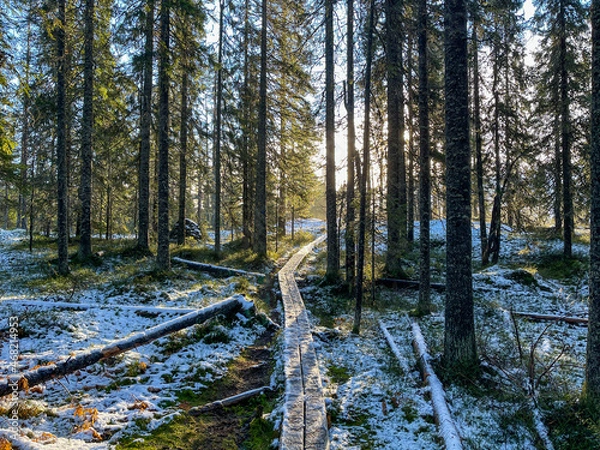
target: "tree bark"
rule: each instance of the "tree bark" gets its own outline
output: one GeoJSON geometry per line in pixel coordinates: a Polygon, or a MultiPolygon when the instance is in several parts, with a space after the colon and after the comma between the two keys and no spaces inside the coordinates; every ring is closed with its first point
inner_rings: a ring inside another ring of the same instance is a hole
{"type": "Polygon", "coordinates": [[[430,230],[431,208],[431,171],[429,135],[429,96],[428,73],[427,38],[428,23],[427,0],[419,0],[418,7],[418,19],[417,28],[418,32],[419,74],[418,100],[419,106],[419,149],[420,153],[419,194],[419,217],[420,227],[419,250],[419,281],[420,285],[418,309],[421,314],[430,312],[431,308],[430,289],[431,281],[430,258],[430,230]]]}
{"type": "Polygon", "coordinates": [[[188,130],[189,113],[188,104],[188,68],[184,62],[183,66],[181,86],[181,103],[180,136],[179,173],[179,193],[178,224],[179,222],[177,241],[178,245],[184,245],[186,234],[185,228],[186,208],[187,174],[187,152],[188,130]]]}
{"type": "Polygon", "coordinates": [[[144,57],[143,62],[143,77],[140,125],[140,149],[138,173],[138,232],[137,247],[141,252],[149,253],[150,189],[150,161],[151,143],[150,138],[151,132],[152,110],[153,66],[154,40],[154,0],[148,0],[146,8],[144,57]]]}
{"type": "Polygon", "coordinates": [[[333,17],[333,0],[325,0],[325,72],[326,80],[325,85],[326,113],[326,206],[327,232],[327,258],[326,279],[330,282],[336,282],[339,276],[339,245],[337,233],[336,177],[335,154],[335,103],[334,92],[335,88],[334,69],[334,40],[333,17]]]}
{"type": "Polygon", "coordinates": [[[358,258],[356,284],[356,295],[355,314],[353,328],[353,333],[359,334],[361,323],[363,294],[364,272],[366,237],[366,226],[367,184],[370,171],[370,114],[371,92],[371,70],[373,55],[373,43],[375,4],[374,0],[371,0],[368,17],[367,40],[366,66],[365,75],[365,112],[363,146],[363,166],[361,175],[360,186],[359,230],[358,239],[358,258]]]}
{"type": "Polygon", "coordinates": [[[258,142],[257,155],[256,178],[255,210],[254,219],[253,250],[262,258],[266,258],[267,254],[267,225],[266,208],[267,204],[266,191],[266,180],[267,110],[267,33],[268,29],[267,22],[267,0],[262,0],[261,50],[260,63],[259,90],[258,127],[258,142]]]}
{"type": "Polygon", "coordinates": [[[480,95],[479,47],[478,42],[479,20],[477,13],[474,13],[472,35],[473,69],[473,120],[475,140],[476,175],[478,200],[480,239],[482,265],[487,265],[489,261],[487,257],[487,235],[486,212],[484,185],[482,142],[481,104],[480,95]]]}
{"type": "Polygon", "coordinates": [[[387,93],[388,101],[388,144],[387,167],[387,217],[388,231],[386,261],[386,272],[391,276],[398,276],[402,275],[401,259],[406,243],[406,225],[407,220],[406,207],[406,179],[404,159],[404,104],[402,54],[402,2],[398,0],[386,0],[387,73],[388,83],[387,93]]]}
{"type": "Polygon", "coordinates": [[[355,226],[355,170],[354,170],[356,147],[355,113],[354,66],[354,0],[347,0],[347,96],[346,103],[348,126],[347,171],[347,196],[346,233],[345,237],[346,259],[346,283],[351,294],[354,288],[356,271],[355,226]]]}
{"type": "Polygon", "coordinates": [[[25,192],[28,179],[28,166],[29,152],[30,130],[30,113],[31,99],[29,90],[30,80],[31,50],[31,41],[32,37],[31,28],[31,6],[30,4],[27,17],[27,36],[25,62],[25,71],[23,83],[24,87],[22,94],[23,96],[23,101],[22,124],[20,165],[21,163],[20,184],[17,217],[17,228],[27,229],[27,197],[25,192]]]}
{"type": "Polygon", "coordinates": [[[444,83],[446,104],[445,113],[447,234],[445,327],[444,350],[444,363],[451,371],[474,367],[478,364],[475,340],[473,301],[471,255],[472,248],[471,235],[471,205],[469,127],[468,79],[467,48],[467,13],[465,0],[447,0],[445,4],[445,27],[444,31],[445,69],[444,83]]]}
{"type": "Polygon", "coordinates": [[[59,23],[56,28],[55,32],[57,51],[57,82],[56,86],[57,92],[57,136],[56,141],[57,151],[58,212],[58,274],[65,275],[69,274],[68,257],[68,196],[67,171],[66,122],[66,79],[65,75],[67,70],[66,63],[65,45],[66,37],[66,0],[59,0],[58,5],[58,15],[59,23]]]}
{"type": "Polygon", "coordinates": [[[250,60],[249,56],[250,34],[249,0],[245,0],[244,13],[244,63],[243,102],[242,153],[242,174],[243,178],[242,183],[242,218],[243,244],[244,248],[250,248],[252,241],[252,179],[251,156],[249,141],[250,129],[251,131],[250,122],[251,95],[250,88],[250,60]]]}
{"type": "Polygon", "coordinates": [[[222,75],[223,35],[224,1],[219,1],[219,31],[218,54],[218,62],[216,94],[215,138],[214,163],[215,191],[214,233],[215,231],[214,246],[217,255],[221,252],[221,154],[222,122],[222,100],[223,90],[222,75]]]}
{"type": "Polygon", "coordinates": [[[83,109],[81,137],[82,141],[81,152],[81,170],[79,191],[81,230],[78,252],[78,258],[82,261],[88,260],[92,255],[91,235],[92,237],[91,220],[92,181],[93,139],[94,118],[93,113],[94,67],[94,0],[85,0],[84,13],[84,76],[83,109]]]}
{"type": "Polygon", "coordinates": [[[414,35],[410,35],[408,44],[407,63],[408,116],[408,156],[407,179],[407,240],[410,244],[414,242],[415,201],[416,186],[415,185],[415,158],[416,158],[414,141],[415,131],[414,110],[415,102],[413,77],[414,61],[413,55],[414,41],[414,35]]]}
{"type": "Polygon", "coordinates": [[[588,399],[588,405],[595,405],[596,409],[600,403],[600,0],[592,0],[591,14],[592,34],[592,84],[591,125],[591,169],[592,173],[591,210],[590,264],[589,281],[590,286],[588,335],[587,348],[585,388],[584,396],[588,399]]]}
{"type": "Polygon", "coordinates": [[[160,12],[160,33],[159,56],[159,139],[158,178],[158,246],[156,262],[158,270],[170,270],[169,246],[169,98],[170,70],[169,53],[170,41],[169,37],[170,29],[170,0],[162,0],[160,12]]]}
{"type": "MultiPolygon", "coordinates": [[[[563,178],[562,169],[561,144],[560,135],[560,115],[555,112],[554,123],[554,163],[554,175],[553,173],[555,184],[554,199],[553,203],[554,223],[555,221],[554,228],[557,233],[561,231],[563,227],[562,223],[562,176],[563,178]]],[[[553,101],[555,105],[559,104],[558,99],[558,93],[555,93],[555,97],[553,101]]]]}
{"type": "Polygon", "coordinates": [[[573,204],[571,190],[570,131],[570,116],[569,112],[570,106],[567,67],[567,34],[565,20],[566,8],[563,0],[560,1],[559,24],[559,54],[560,88],[560,114],[561,118],[560,127],[561,138],[562,172],[563,214],[564,220],[563,228],[564,250],[564,257],[571,257],[572,253],[572,241],[574,222],[573,204]]]}

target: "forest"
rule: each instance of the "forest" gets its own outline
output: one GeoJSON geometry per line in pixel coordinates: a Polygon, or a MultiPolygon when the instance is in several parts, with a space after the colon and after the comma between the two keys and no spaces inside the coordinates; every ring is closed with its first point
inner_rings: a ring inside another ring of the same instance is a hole
{"type": "Polygon", "coordinates": [[[198,0],[0,0],[0,450],[21,449],[438,449],[600,449],[600,0],[343,0],[220,0],[206,3],[198,0]]]}

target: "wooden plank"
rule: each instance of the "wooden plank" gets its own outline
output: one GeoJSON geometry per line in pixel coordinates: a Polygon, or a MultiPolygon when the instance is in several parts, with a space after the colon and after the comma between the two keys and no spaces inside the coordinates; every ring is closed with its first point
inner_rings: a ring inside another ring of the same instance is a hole
{"type": "Polygon", "coordinates": [[[327,450],[329,446],[326,411],[316,354],[314,350],[309,319],[299,290],[295,280],[294,271],[314,246],[323,241],[325,237],[321,237],[303,248],[293,256],[278,274],[285,316],[285,349],[286,396],[280,443],[280,449],[291,450],[327,450]]]}

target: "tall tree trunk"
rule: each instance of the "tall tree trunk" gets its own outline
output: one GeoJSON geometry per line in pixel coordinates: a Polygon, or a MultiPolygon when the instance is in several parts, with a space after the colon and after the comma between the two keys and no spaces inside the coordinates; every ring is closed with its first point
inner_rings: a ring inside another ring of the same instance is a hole
{"type": "Polygon", "coordinates": [[[57,82],[56,86],[57,92],[57,140],[56,138],[58,196],[58,274],[65,275],[69,274],[68,257],[68,224],[67,220],[68,210],[67,160],[66,135],[66,83],[65,74],[67,69],[66,64],[65,50],[66,32],[66,0],[58,0],[58,15],[59,23],[55,30],[55,34],[57,49],[57,82]]]}
{"type": "Polygon", "coordinates": [[[112,201],[113,203],[112,194],[112,189],[110,183],[109,183],[106,189],[107,202],[106,209],[106,216],[105,220],[106,224],[106,231],[105,236],[107,241],[112,239],[112,201]]]}
{"type": "Polygon", "coordinates": [[[28,179],[29,139],[30,141],[30,107],[31,101],[29,89],[30,81],[31,49],[31,18],[31,6],[30,4],[27,17],[27,36],[25,62],[24,88],[22,93],[23,97],[22,127],[21,142],[21,153],[20,162],[21,166],[19,195],[17,215],[17,227],[27,229],[27,203],[26,190],[28,179]]]}
{"type": "Polygon", "coordinates": [[[150,138],[151,132],[152,110],[153,66],[154,40],[154,0],[148,0],[146,7],[145,36],[143,67],[142,96],[140,116],[140,151],[138,173],[138,237],[137,246],[139,250],[145,253],[149,253],[150,197],[150,162],[151,142],[150,138]]]}
{"type": "Polygon", "coordinates": [[[92,254],[91,238],[92,234],[91,223],[92,181],[93,139],[94,118],[93,113],[94,67],[94,0],[85,0],[84,13],[84,82],[83,101],[81,161],[81,171],[79,192],[81,225],[81,232],[78,253],[78,258],[82,261],[88,260],[92,254]]]}
{"type": "Polygon", "coordinates": [[[473,18],[472,41],[473,63],[473,118],[475,141],[476,174],[479,216],[480,241],[481,251],[482,265],[487,265],[489,261],[487,249],[487,230],[483,166],[482,143],[481,105],[480,94],[480,77],[478,52],[479,48],[478,42],[479,20],[478,16],[473,18]]]}
{"type": "Polygon", "coordinates": [[[216,98],[215,138],[214,163],[215,193],[214,231],[215,235],[214,241],[215,245],[215,251],[218,255],[221,251],[221,158],[222,119],[222,97],[223,93],[222,72],[223,35],[224,2],[221,0],[219,4],[219,28],[218,59],[217,81],[216,98]]]}
{"type": "Polygon", "coordinates": [[[414,243],[415,200],[415,193],[416,189],[415,182],[415,153],[414,138],[415,134],[414,113],[414,95],[413,76],[414,62],[413,53],[414,41],[413,36],[410,36],[408,44],[407,61],[407,79],[408,101],[408,143],[407,196],[407,242],[414,243]]]}
{"type": "Polygon", "coordinates": [[[495,42],[492,52],[493,64],[493,79],[492,83],[493,107],[492,137],[493,141],[495,166],[495,192],[493,201],[492,214],[490,224],[490,229],[485,254],[483,258],[485,263],[489,262],[490,256],[493,264],[498,262],[499,255],[501,234],[501,211],[503,191],[502,187],[501,172],[500,121],[500,111],[501,107],[500,103],[499,82],[500,72],[499,51],[499,43],[495,42]]]}
{"type": "Polygon", "coordinates": [[[325,72],[326,78],[325,87],[326,109],[326,207],[327,229],[327,258],[326,279],[330,282],[335,282],[339,275],[339,244],[337,234],[336,175],[335,158],[335,103],[334,92],[335,88],[334,71],[334,41],[333,18],[333,0],[325,0],[325,72]]]}
{"type": "Polygon", "coordinates": [[[180,131],[179,189],[179,211],[178,224],[179,222],[177,241],[179,245],[185,244],[186,231],[185,230],[186,206],[187,176],[187,150],[189,113],[188,106],[188,69],[184,62],[183,66],[181,86],[181,108],[180,131]]]}
{"type": "Polygon", "coordinates": [[[285,128],[285,120],[282,113],[280,120],[280,159],[285,163],[280,166],[279,175],[279,179],[278,186],[279,184],[276,213],[277,216],[276,221],[276,235],[277,245],[280,238],[286,236],[286,222],[287,210],[286,211],[287,202],[286,173],[285,171],[286,151],[284,138],[285,128]]]}
{"type": "Polygon", "coordinates": [[[418,98],[419,108],[419,145],[420,157],[419,164],[420,168],[419,179],[419,220],[420,224],[419,255],[420,266],[419,271],[419,280],[420,284],[418,309],[420,313],[425,314],[431,310],[430,287],[431,281],[430,258],[430,230],[431,208],[431,180],[429,130],[429,97],[428,74],[427,37],[428,23],[427,0],[418,0],[418,21],[417,25],[418,35],[418,46],[419,62],[418,66],[419,76],[418,98]]]}
{"type": "Polygon", "coordinates": [[[451,371],[477,366],[474,322],[471,255],[472,248],[471,235],[471,206],[468,81],[467,20],[466,0],[446,0],[445,5],[445,22],[444,37],[445,59],[445,102],[446,183],[447,233],[445,327],[444,352],[444,363],[451,371]]]}
{"type": "Polygon", "coordinates": [[[159,71],[158,77],[159,89],[159,124],[158,131],[159,135],[158,176],[158,245],[156,262],[158,270],[170,270],[169,241],[169,98],[170,70],[169,53],[170,41],[169,37],[170,29],[170,0],[162,0],[160,12],[159,71]]]}
{"type": "Polygon", "coordinates": [[[561,134],[562,172],[563,177],[562,184],[564,224],[563,228],[564,252],[564,257],[571,257],[572,253],[572,239],[574,224],[574,216],[571,189],[570,130],[570,116],[569,111],[570,107],[568,83],[567,62],[567,34],[565,22],[566,9],[563,1],[560,2],[559,23],[559,60],[560,82],[560,110],[561,122],[560,126],[561,134]]]}
{"type": "Polygon", "coordinates": [[[249,141],[250,127],[250,101],[251,97],[250,90],[250,73],[249,66],[250,62],[249,53],[250,28],[249,13],[249,0],[245,0],[244,21],[244,65],[243,100],[242,104],[243,112],[242,143],[242,173],[243,177],[242,184],[242,220],[243,242],[244,248],[249,248],[252,241],[252,232],[251,230],[252,218],[251,172],[252,173],[249,141]]]}
{"type": "Polygon", "coordinates": [[[262,0],[261,47],[259,84],[258,134],[255,206],[254,223],[253,250],[262,258],[266,258],[267,254],[267,225],[266,208],[267,204],[266,191],[266,179],[267,107],[267,0],[262,0]]]}
{"type": "MultiPolygon", "coordinates": [[[[562,170],[561,142],[560,135],[560,114],[555,113],[553,128],[554,126],[554,166],[553,164],[555,186],[553,206],[554,222],[554,228],[557,233],[562,230],[562,179],[563,175],[562,170]]],[[[557,91],[553,102],[555,105],[559,104],[558,99],[558,93],[557,91]]]]}
{"type": "Polygon", "coordinates": [[[590,266],[589,279],[590,287],[588,332],[585,389],[584,395],[588,404],[596,409],[596,414],[600,413],[600,295],[600,0],[592,0],[591,14],[592,34],[592,84],[591,125],[591,168],[592,172],[591,211],[590,266]]]}
{"type": "Polygon", "coordinates": [[[386,0],[386,24],[388,96],[388,140],[387,171],[387,217],[388,231],[386,261],[386,272],[390,275],[396,277],[402,275],[401,259],[402,253],[405,249],[407,216],[406,211],[406,180],[404,158],[404,105],[403,82],[402,53],[402,31],[401,27],[402,13],[401,7],[403,3],[399,0],[386,0]]]}
{"type": "Polygon", "coordinates": [[[371,91],[371,71],[373,51],[373,40],[374,26],[375,4],[374,0],[371,0],[368,18],[366,66],[365,75],[365,113],[363,147],[363,164],[360,182],[359,232],[358,235],[358,258],[356,284],[356,295],[355,314],[353,328],[354,333],[359,334],[361,325],[363,294],[366,236],[366,228],[367,186],[370,169],[370,113],[371,91]]]}
{"type": "Polygon", "coordinates": [[[347,94],[346,103],[348,126],[347,171],[347,196],[346,233],[345,237],[346,259],[346,281],[350,294],[354,288],[356,271],[355,238],[355,170],[354,170],[356,147],[355,113],[354,68],[354,0],[347,0],[347,94]]]}

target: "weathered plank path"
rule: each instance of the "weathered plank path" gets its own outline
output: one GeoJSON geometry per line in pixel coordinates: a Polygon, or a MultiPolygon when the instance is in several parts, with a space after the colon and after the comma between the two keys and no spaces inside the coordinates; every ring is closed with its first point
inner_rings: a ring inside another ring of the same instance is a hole
{"type": "Polygon", "coordinates": [[[316,353],[314,349],[309,319],[295,279],[294,273],[301,262],[313,248],[324,240],[323,236],[304,247],[290,259],[278,274],[285,314],[284,329],[285,342],[284,352],[286,387],[284,413],[280,443],[280,450],[328,450],[329,443],[326,411],[316,353]]]}

